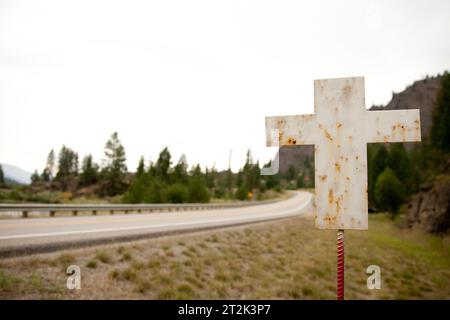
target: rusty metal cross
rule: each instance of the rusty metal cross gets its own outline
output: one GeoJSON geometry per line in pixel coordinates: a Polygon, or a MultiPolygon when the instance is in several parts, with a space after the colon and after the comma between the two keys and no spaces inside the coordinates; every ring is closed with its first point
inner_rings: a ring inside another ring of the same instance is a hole
{"type": "Polygon", "coordinates": [[[314,81],[314,106],[315,114],[303,115],[266,117],[266,136],[267,146],[306,145],[315,145],[315,191],[316,195],[314,208],[316,227],[323,229],[357,229],[364,230],[368,228],[367,154],[366,143],[421,141],[419,110],[367,111],[365,107],[364,81],[363,77],[318,80],[314,81]],[[278,141],[271,138],[273,129],[278,130],[278,141]]]}

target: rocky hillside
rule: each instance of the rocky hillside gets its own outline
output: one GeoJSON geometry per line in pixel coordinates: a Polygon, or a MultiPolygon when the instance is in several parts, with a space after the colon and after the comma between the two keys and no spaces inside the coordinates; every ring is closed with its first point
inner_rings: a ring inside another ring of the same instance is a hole
{"type": "Polygon", "coordinates": [[[448,158],[444,171],[431,181],[427,182],[422,185],[419,192],[415,194],[408,207],[407,216],[407,223],[409,227],[416,227],[430,233],[441,234],[447,233],[450,229],[450,158],[448,158]]]}

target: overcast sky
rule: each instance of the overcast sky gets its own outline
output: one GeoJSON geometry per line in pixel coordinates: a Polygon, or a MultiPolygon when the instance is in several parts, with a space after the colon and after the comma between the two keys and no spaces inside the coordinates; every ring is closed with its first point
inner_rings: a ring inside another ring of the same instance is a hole
{"type": "Polygon", "coordinates": [[[79,152],[80,157],[92,152],[96,161],[102,160],[104,143],[113,131],[117,131],[126,149],[129,169],[134,170],[140,156],[154,160],[163,146],[168,146],[176,160],[184,152],[190,165],[199,163],[221,169],[228,167],[228,153],[232,149],[232,167],[236,169],[243,164],[246,149],[251,148],[255,159],[265,162],[276,153],[274,149],[265,147],[264,116],[306,113],[313,112],[313,80],[332,77],[365,76],[367,105],[388,103],[393,91],[401,91],[415,80],[450,69],[450,1],[363,1],[207,0],[113,1],[109,0],[67,1],[15,1],[0,0],[0,162],[13,164],[30,171],[43,168],[48,152],[52,148],[58,151],[63,144],[79,152]]]}

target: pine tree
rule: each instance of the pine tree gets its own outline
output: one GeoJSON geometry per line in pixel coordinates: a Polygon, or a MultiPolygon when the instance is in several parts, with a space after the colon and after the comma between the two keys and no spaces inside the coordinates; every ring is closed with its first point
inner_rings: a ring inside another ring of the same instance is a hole
{"type": "Polygon", "coordinates": [[[5,181],[3,169],[0,163],[0,187],[1,187],[5,185],[5,181]]]}
{"type": "Polygon", "coordinates": [[[186,184],[188,181],[188,175],[187,171],[188,167],[187,161],[185,156],[186,155],[182,154],[178,162],[175,166],[173,170],[172,179],[173,182],[178,183],[186,184]]]}
{"type": "Polygon", "coordinates": [[[149,185],[149,179],[148,174],[144,172],[144,173],[135,176],[130,186],[124,196],[123,201],[127,203],[138,203],[151,202],[147,197],[147,192],[149,185]]]}
{"type": "Polygon", "coordinates": [[[145,189],[145,194],[143,200],[147,203],[165,203],[168,201],[167,198],[167,186],[164,182],[159,179],[161,178],[153,178],[149,180],[148,179],[148,184],[145,189]]]}
{"type": "Polygon", "coordinates": [[[78,154],[71,149],[66,147],[63,145],[60,151],[58,159],[58,171],[56,175],[56,178],[63,178],[72,175],[76,175],[78,172],[78,154]]]}
{"type": "Polygon", "coordinates": [[[121,193],[125,190],[126,186],[125,179],[125,174],[127,170],[126,161],[126,157],[125,150],[119,139],[117,132],[114,132],[106,143],[104,153],[105,153],[104,166],[102,173],[105,183],[105,191],[107,195],[113,196],[121,193]]]}
{"type": "Polygon", "coordinates": [[[369,145],[368,150],[368,193],[370,203],[375,203],[375,185],[377,178],[385,169],[387,165],[389,154],[384,144],[382,145],[369,145]]]}
{"type": "Polygon", "coordinates": [[[189,197],[189,193],[187,188],[184,184],[178,183],[174,183],[176,184],[171,184],[167,189],[167,200],[171,203],[183,203],[188,201],[189,197]]]}
{"type": "MultiPolygon", "coordinates": [[[[277,174],[265,176],[265,184],[267,189],[271,189],[278,188],[280,184],[280,178],[278,172],[277,174]]],[[[269,161],[268,163],[263,166],[265,167],[270,167],[272,163],[272,161],[269,161]]]]}
{"type": "Polygon", "coordinates": [[[209,202],[210,196],[208,189],[207,189],[205,180],[202,174],[200,166],[196,165],[193,169],[191,175],[189,183],[189,189],[188,194],[189,202],[194,202],[192,203],[198,202],[202,203],[205,202],[209,202]]]}
{"type": "Polygon", "coordinates": [[[41,177],[40,176],[37,170],[36,169],[32,175],[31,174],[31,178],[30,178],[32,183],[34,183],[39,182],[41,177]]]}
{"type": "Polygon", "coordinates": [[[403,143],[394,143],[390,145],[389,154],[387,161],[387,165],[394,171],[397,177],[402,183],[405,187],[406,194],[411,194],[416,190],[415,181],[415,173],[413,169],[413,165],[410,160],[409,156],[406,151],[404,147],[403,143]]]}
{"type": "Polygon", "coordinates": [[[168,176],[169,170],[171,163],[171,155],[167,147],[165,147],[160,153],[157,161],[155,165],[156,175],[157,176],[167,183],[168,181],[168,176]]]}
{"type": "Polygon", "coordinates": [[[89,154],[83,159],[81,175],[80,173],[80,185],[85,186],[93,184],[97,182],[98,180],[98,167],[93,161],[93,156],[89,154]]]}
{"type": "Polygon", "coordinates": [[[450,73],[445,72],[442,78],[441,84],[441,88],[438,94],[437,103],[434,109],[433,114],[433,125],[431,131],[431,139],[432,143],[436,148],[445,152],[450,152],[450,73]]]}
{"type": "Polygon", "coordinates": [[[139,163],[137,168],[135,177],[137,178],[141,176],[145,173],[145,161],[143,156],[140,157],[139,163]]]}
{"type": "MultiPolygon", "coordinates": [[[[62,191],[66,190],[72,178],[78,174],[78,154],[71,149],[66,147],[63,145],[59,153],[58,162],[58,171],[56,175],[54,180],[58,183],[62,191]]],[[[49,172],[45,171],[45,177],[48,181],[50,178],[49,172]]]]}

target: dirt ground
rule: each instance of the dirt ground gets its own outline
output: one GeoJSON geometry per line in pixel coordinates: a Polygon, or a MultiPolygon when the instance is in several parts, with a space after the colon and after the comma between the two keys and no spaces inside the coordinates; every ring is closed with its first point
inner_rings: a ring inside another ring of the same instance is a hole
{"type": "MultiPolygon", "coordinates": [[[[283,220],[186,235],[179,235],[120,244],[65,251],[19,258],[4,259],[0,261],[0,299],[331,299],[335,299],[336,232],[315,230],[311,218],[291,218],[283,220]],[[67,275],[66,270],[69,265],[78,265],[81,269],[81,290],[70,290],[66,288],[67,275]]],[[[370,216],[369,231],[346,231],[346,286],[345,299],[450,299],[450,237],[441,238],[424,234],[419,231],[403,229],[384,215],[379,214],[370,216]],[[378,265],[381,269],[381,290],[368,290],[366,268],[370,265],[378,265]]]]}

